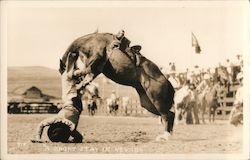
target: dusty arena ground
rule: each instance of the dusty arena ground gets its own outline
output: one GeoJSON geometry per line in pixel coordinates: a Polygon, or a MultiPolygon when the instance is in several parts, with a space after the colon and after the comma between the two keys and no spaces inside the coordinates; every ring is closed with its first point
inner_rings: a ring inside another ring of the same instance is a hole
{"type": "MultiPolygon", "coordinates": [[[[81,116],[78,130],[84,134],[84,143],[79,144],[47,143],[31,143],[30,139],[34,136],[36,129],[38,123],[45,118],[52,116],[52,115],[38,115],[8,115],[8,153],[11,154],[21,153],[22,154],[27,153],[31,154],[32,153],[178,153],[238,153],[242,152],[242,126],[235,127],[226,123],[228,122],[220,120],[212,124],[198,125],[184,125],[182,124],[175,126],[173,135],[169,141],[165,142],[156,142],[155,137],[163,131],[164,127],[158,123],[158,119],[151,117],[122,117],[100,116],[88,117],[90,116],[81,116]]],[[[46,135],[42,138],[46,139],[46,135]]]]}

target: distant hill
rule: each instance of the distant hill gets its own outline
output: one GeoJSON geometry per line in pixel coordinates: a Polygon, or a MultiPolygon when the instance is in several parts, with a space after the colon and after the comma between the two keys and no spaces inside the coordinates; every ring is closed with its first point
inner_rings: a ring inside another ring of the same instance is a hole
{"type": "MultiPolygon", "coordinates": [[[[8,78],[8,96],[25,93],[26,89],[27,89],[33,86],[35,86],[39,88],[45,94],[60,98],[61,98],[61,77],[58,71],[57,70],[39,66],[30,66],[28,67],[8,67],[8,74],[7,72],[8,78]]],[[[98,83],[99,87],[100,97],[104,98],[108,97],[110,95],[112,91],[116,91],[117,92],[119,96],[128,96],[134,99],[138,99],[138,96],[135,90],[130,87],[119,85],[108,80],[107,79],[104,75],[101,75],[96,78],[94,82],[98,83]]]]}
{"type": "Polygon", "coordinates": [[[36,66],[33,66],[29,67],[8,67],[7,73],[8,79],[8,95],[15,94],[20,94],[24,93],[26,89],[30,88],[31,86],[35,86],[41,89],[43,93],[54,96],[60,98],[61,96],[61,81],[59,72],[56,70],[44,67],[36,66]]]}

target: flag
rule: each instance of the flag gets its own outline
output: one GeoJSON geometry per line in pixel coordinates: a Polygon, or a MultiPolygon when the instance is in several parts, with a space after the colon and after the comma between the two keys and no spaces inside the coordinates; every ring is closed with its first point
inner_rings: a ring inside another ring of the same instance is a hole
{"type": "Polygon", "coordinates": [[[191,32],[192,38],[192,47],[195,47],[195,53],[200,54],[201,50],[200,46],[196,37],[193,32],[191,32]]]}

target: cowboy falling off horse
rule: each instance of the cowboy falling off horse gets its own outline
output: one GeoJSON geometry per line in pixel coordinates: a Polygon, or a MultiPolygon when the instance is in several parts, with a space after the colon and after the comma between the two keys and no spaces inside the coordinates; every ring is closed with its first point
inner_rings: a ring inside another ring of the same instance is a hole
{"type": "Polygon", "coordinates": [[[80,115],[83,109],[81,100],[83,95],[88,89],[88,85],[101,73],[115,82],[135,88],[140,98],[141,106],[143,107],[152,113],[160,116],[165,122],[165,130],[163,134],[157,136],[155,140],[168,140],[173,132],[173,128],[175,115],[173,111],[174,97],[175,92],[173,87],[155,64],[140,54],[141,46],[138,45],[130,47],[130,41],[124,36],[125,33],[123,29],[115,35],[108,33],[95,33],[86,35],[75,40],[69,47],[60,61],[60,66],[59,71],[62,76],[62,97],[63,103],[62,108],[56,116],[46,119],[39,124],[36,137],[31,142],[42,142],[42,135],[44,127],[49,126],[47,134],[51,142],[66,142],[81,143],[83,139],[82,134],[76,129],[79,121],[80,115]]]}

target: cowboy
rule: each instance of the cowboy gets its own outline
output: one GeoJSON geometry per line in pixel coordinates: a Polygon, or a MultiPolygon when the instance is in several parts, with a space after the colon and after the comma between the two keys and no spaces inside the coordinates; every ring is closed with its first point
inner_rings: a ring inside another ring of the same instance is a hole
{"type": "Polygon", "coordinates": [[[169,73],[169,78],[168,79],[174,88],[176,90],[180,89],[181,86],[180,83],[179,79],[176,77],[176,71],[172,69],[171,69],[169,73]]]}
{"type": "Polygon", "coordinates": [[[79,70],[75,70],[73,74],[72,78],[69,78],[67,74],[63,74],[62,77],[62,88],[63,92],[62,93],[62,97],[63,103],[62,108],[58,113],[57,115],[50,118],[48,118],[39,123],[37,130],[36,138],[30,141],[35,142],[42,142],[42,136],[44,128],[48,126],[48,130],[47,134],[49,138],[52,142],[64,142],[64,143],[68,142],[81,143],[83,138],[83,136],[77,131],[77,127],[81,112],[82,112],[83,108],[81,99],[82,97],[82,93],[81,91],[76,89],[76,86],[78,82],[79,84],[78,73],[79,75],[79,70]]]}
{"type": "Polygon", "coordinates": [[[189,110],[190,114],[189,112],[189,116],[188,118],[188,113],[187,111],[186,123],[190,122],[192,122],[188,124],[193,124],[193,123],[197,124],[201,123],[199,121],[198,111],[198,107],[196,103],[197,99],[197,95],[196,88],[194,83],[189,83],[189,93],[188,97],[187,110],[189,110]]]}
{"type": "Polygon", "coordinates": [[[126,38],[125,35],[125,31],[124,30],[120,30],[115,36],[116,38],[119,42],[119,48],[122,52],[126,52],[126,49],[130,47],[129,46],[131,42],[131,41],[126,38]]]}
{"type": "Polygon", "coordinates": [[[188,87],[188,92],[189,92],[188,96],[188,100],[184,111],[186,114],[186,124],[193,124],[193,117],[192,113],[195,106],[195,95],[194,91],[195,89],[195,85],[192,83],[190,83],[188,87]]]}
{"type": "Polygon", "coordinates": [[[205,93],[204,90],[208,90],[209,86],[209,84],[210,76],[206,73],[205,75],[204,73],[203,81],[198,85],[196,91],[197,89],[198,93],[205,93]]]}
{"type": "Polygon", "coordinates": [[[115,36],[116,40],[111,44],[111,48],[115,48],[115,47],[119,48],[122,52],[127,53],[130,57],[132,61],[135,61],[135,65],[138,66],[140,65],[140,58],[141,54],[140,53],[141,47],[140,45],[136,45],[131,47],[129,46],[131,42],[131,41],[126,38],[125,36],[125,32],[124,30],[120,30],[115,36]]]}
{"type": "Polygon", "coordinates": [[[237,78],[236,78],[240,83],[240,87],[237,89],[235,97],[234,106],[231,111],[230,114],[229,119],[229,123],[234,125],[237,126],[238,124],[242,124],[243,118],[243,81],[242,83],[243,79],[243,74],[241,71],[237,76],[237,78]]]}

